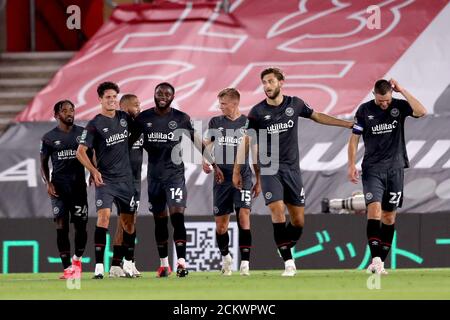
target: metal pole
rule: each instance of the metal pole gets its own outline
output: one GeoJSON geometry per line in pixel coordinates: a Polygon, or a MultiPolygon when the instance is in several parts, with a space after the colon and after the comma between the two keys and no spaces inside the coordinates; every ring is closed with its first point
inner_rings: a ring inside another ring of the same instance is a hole
{"type": "Polygon", "coordinates": [[[36,51],[36,34],[35,15],[35,11],[36,9],[35,2],[34,0],[30,0],[30,37],[31,47],[31,51],[36,51]]]}

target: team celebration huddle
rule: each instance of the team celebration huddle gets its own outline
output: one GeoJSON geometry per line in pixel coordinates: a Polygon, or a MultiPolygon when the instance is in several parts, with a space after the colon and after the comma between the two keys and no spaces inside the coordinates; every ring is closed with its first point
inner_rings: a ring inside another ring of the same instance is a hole
{"type": "Polygon", "coordinates": [[[359,172],[355,161],[361,135],[365,146],[361,177],[367,210],[367,238],[373,260],[366,271],[385,275],[384,261],[388,254],[394,236],[396,209],[402,206],[404,170],[409,164],[405,143],[404,124],[408,115],[418,119],[426,114],[424,106],[394,79],[376,81],[373,90],[374,99],[360,105],[352,122],[316,111],[299,97],[283,95],[285,76],[281,69],[270,67],[261,71],[260,77],[266,98],[254,106],[246,116],[239,111],[240,93],[236,88],[225,88],[216,94],[221,115],[211,118],[205,132],[196,131],[189,115],[171,106],[176,90],[170,82],[159,83],[154,89],[155,107],[141,111],[139,97],[131,93],[120,95],[120,88],[114,82],[104,82],[98,85],[97,92],[102,111],[88,122],[85,128],[75,125],[75,105],[69,100],[58,101],[54,106],[54,116],[59,124],[41,138],[41,170],[51,202],[57,234],[57,245],[64,271],[60,279],[69,279],[81,276],[82,266],[81,260],[87,244],[88,203],[87,198],[88,183],[94,185],[97,219],[93,241],[95,248],[95,266],[94,279],[103,279],[105,275],[104,263],[108,229],[113,205],[117,208],[119,219],[113,240],[113,255],[109,277],[141,277],[135,263],[136,215],[140,203],[143,150],[147,152],[148,209],[154,217],[154,233],[160,262],[157,277],[168,277],[172,274],[168,254],[170,221],[176,253],[176,277],[189,276],[189,262],[186,258],[187,236],[185,224],[185,210],[188,205],[181,141],[184,136],[202,155],[202,168],[205,173],[214,175],[212,212],[216,225],[216,242],[222,257],[222,275],[232,275],[234,257],[229,253],[230,240],[228,230],[231,214],[235,211],[238,228],[238,242],[240,253],[240,275],[249,277],[252,245],[251,218],[252,203],[256,197],[262,196],[271,214],[274,243],[285,265],[281,276],[294,276],[297,272],[291,249],[297,245],[301,247],[300,239],[304,228],[308,186],[303,184],[300,169],[298,129],[299,117],[308,118],[319,124],[349,129],[348,158],[348,179],[358,184],[359,172]],[[74,250],[72,256],[69,235],[70,222],[74,227],[74,250]],[[405,99],[392,98],[393,91],[401,94],[405,99]],[[87,184],[85,169],[90,173],[87,184]],[[53,167],[50,174],[49,159],[53,167]]]}

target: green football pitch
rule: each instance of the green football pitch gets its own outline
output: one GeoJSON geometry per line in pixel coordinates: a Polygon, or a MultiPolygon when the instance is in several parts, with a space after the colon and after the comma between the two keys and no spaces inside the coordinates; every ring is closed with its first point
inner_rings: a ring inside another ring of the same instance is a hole
{"type": "Polygon", "coordinates": [[[298,270],[297,276],[290,278],[281,277],[281,270],[259,271],[252,271],[250,276],[244,277],[235,272],[232,276],[225,277],[216,272],[191,272],[187,278],[178,278],[173,274],[167,278],[156,278],[155,272],[143,273],[143,277],[134,279],[120,278],[97,280],[91,279],[92,274],[85,271],[79,283],[79,289],[76,289],[76,282],[68,283],[64,280],[57,280],[57,273],[19,274],[0,274],[0,299],[109,299],[194,300],[242,300],[265,300],[338,299],[450,299],[450,269],[398,269],[388,271],[391,273],[378,279],[360,270],[298,270]]]}

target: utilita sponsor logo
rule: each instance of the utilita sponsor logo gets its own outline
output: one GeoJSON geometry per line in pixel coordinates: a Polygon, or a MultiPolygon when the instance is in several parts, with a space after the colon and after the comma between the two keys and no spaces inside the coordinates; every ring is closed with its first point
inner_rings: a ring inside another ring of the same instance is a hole
{"type": "Polygon", "coordinates": [[[59,160],[66,159],[71,159],[76,158],[76,150],[72,150],[71,149],[67,150],[64,150],[58,151],[57,155],[59,160]]]}
{"type": "Polygon", "coordinates": [[[124,141],[127,137],[128,139],[128,131],[124,129],[123,133],[119,133],[112,135],[108,138],[107,137],[106,142],[107,146],[113,145],[124,141]]]}
{"type": "Polygon", "coordinates": [[[273,124],[268,127],[267,128],[268,134],[273,134],[280,133],[286,131],[294,126],[294,121],[292,120],[290,120],[286,123],[279,123],[273,124]]]}
{"type": "Polygon", "coordinates": [[[243,138],[242,137],[236,138],[238,137],[222,136],[221,138],[220,136],[218,140],[220,145],[233,145],[233,146],[237,145],[241,143],[243,138]]]}
{"type": "Polygon", "coordinates": [[[168,134],[160,132],[154,132],[147,134],[148,141],[161,140],[165,140],[165,141],[169,140],[173,140],[174,136],[174,133],[172,132],[168,133],[168,134]]]}
{"type": "Polygon", "coordinates": [[[398,123],[397,120],[395,120],[391,123],[393,124],[387,124],[385,123],[376,125],[371,127],[373,135],[374,134],[380,134],[392,132],[393,129],[395,129],[398,123]]]}

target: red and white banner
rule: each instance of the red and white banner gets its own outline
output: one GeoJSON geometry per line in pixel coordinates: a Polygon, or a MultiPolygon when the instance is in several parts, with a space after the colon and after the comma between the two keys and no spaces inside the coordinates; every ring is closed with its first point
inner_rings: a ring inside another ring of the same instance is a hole
{"type": "MultiPolygon", "coordinates": [[[[425,39],[421,39],[435,19],[440,18],[448,28],[450,22],[441,16],[450,14],[449,0],[409,0],[307,1],[275,1],[235,0],[228,14],[214,5],[189,3],[182,5],[167,2],[159,5],[135,5],[119,6],[113,13],[112,17],[73,59],[57,73],[49,85],[36,96],[28,108],[17,117],[16,121],[51,121],[53,117],[52,105],[59,99],[71,99],[77,105],[77,119],[88,120],[100,111],[96,86],[103,81],[114,81],[120,85],[122,93],[134,93],[138,95],[144,108],[152,107],[154,86],[161,81],[171,82],[176,88],[176,106],[190,114],[194,118],[208,118],[217,114],[216,94],[225,87],[237,87],[242,93],[241,106],[244,112],[264,98],[259,77],[260,71],[268,66],[278,66],[286,72],[285,94],[300,96],[316,110],[338,115],[351,114],[360,102],[366,98],[375,80],[389,74],[408,80],[415,74],[416,80],[440,78],[440,83],[425,83],[420,88],[430,104],[434,103],[450,82],[449,74],[440,64],[448,65],[448,55],[433,59],[432,69],[422,70],[419,65],[401,65],[401,59],[430,57],[431,52],[445,53],[439,46],[449,47],[450,41],[440,41],[431,35],[436,41],[435,47],[413,47],[414,42],[427,43],[425,39]],[[368,18],[379,12],[380,28],[369,28],[368,18]],[[371,4],[378,6],[376,10],[366,11],[371,4]],[[410,47],[415,49],[408,54],[410,47]]],[[[427,105],[428,110],[433,113],[433,105],[427,105]]]]}

